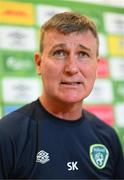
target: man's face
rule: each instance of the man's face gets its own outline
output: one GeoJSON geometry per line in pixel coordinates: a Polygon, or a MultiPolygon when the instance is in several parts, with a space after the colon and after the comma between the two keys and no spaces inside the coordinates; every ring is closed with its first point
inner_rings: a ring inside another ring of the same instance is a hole
{"type": "Polygon", "coordinates": [[[81,33],[74,32],[69,34],[63,34],[55,30],[45,32],[43,43],[43,50],[42,55],[36,55],[35,58],[38,73],[42,76],[43,84],[43,96],[47,99],[55,100],[56,102],[71,103],[75,103],[80,102],[89,95],[93,87],[94,82],[96,77],[96,71],[98,59],[96,54],[97,50],[97,46],[96,39],[90,31],[85,32],[81,33]]]}

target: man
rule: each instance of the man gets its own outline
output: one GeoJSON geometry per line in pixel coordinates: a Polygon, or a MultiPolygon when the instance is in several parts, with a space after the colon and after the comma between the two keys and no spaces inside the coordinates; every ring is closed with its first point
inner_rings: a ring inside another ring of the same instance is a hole
{"type": "Polygon", "coordinates": [[[41,30],[40,53],[35,53],[35,61],[38,74],[42,77],[43,85],[43,91],[39,99],[4,117],[0,122],[0,178],[10,178],[45,179],[108,179],[115,179],[124,178],[124,163],[121,146],[117,136],[115,132],[112,128],[105,124],[93,115],[82,109],[82,101],[91,93],[96,76],[97,65],[99,60],[98,55],[98,37],[95,25],[91,20],[84,16],[70,12],[65,12],[54,16],[44,24],[41,30]]]}

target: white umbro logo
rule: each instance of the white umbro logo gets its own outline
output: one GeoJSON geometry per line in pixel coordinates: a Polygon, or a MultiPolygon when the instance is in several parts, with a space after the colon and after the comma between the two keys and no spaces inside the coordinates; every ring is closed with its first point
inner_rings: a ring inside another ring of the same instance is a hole
{"type": "Polygon", "coordinates": [[[50,162],[49,154],[50,153],[48,153],[43,150],[42,150],[37,153],[36,162],[38,162],[42,164],[44,164],[48,162],[49,160],[50,162]]]}

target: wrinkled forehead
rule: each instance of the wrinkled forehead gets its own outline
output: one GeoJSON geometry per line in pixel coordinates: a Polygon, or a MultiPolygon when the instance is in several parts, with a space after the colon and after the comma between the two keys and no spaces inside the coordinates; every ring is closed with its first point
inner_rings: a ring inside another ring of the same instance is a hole
{"type": "Polygon", "coordinates": [[[98,50],[97,51],[98,46],[97,44],[97,40],[93,35],[91,31],[81,32],[77,32],[65,33],[55,30],[50,30],[46,32],[45,32],[42,44],[42,50],[47,47],[47,48],[54,47],[52,46],[59,47],[57,46],[62,45],[64,47],[69,47],[73,48],[72,47],[76,48],[77,47],[86,46],[88,48],[92,49],[92,51],[97,52],[98,50]]]}
{"type": "Polygon", "coordinates": [[[79,31],[67,32],[63,32],[55,29],[51,29],[49,30],[44,32],[43,36],[42,37],[42,43],[44,40],[45,39],[49,36],[49,37],[56,36],[56,38],[60,38],[61,36],[65,37],[63,36],[67,37],[71,35],[72,35],[73,38],[73,34],[74,35],[82,37],[85,37],[83,36],[87,35],[91,34],[89,35],[94,38],[91,38],[97,42],[97,46],[98,44],[98,42],[97,37],[95,37],[91,30],[79,31]]]}
{"type": "Polygon", "coordinates": [[[44,36],[42,38],[41,48],[43,51],[44,46],[48,45],[49,44],[50,46],[51,42],[53,44],[59,42],[57,43],[66,42],[75,43],[75,44],[79,42],[82,43],[86,43],[93,47],[93,49],[95,48],[97,52],[96,53],[98,56],[98,43],[97,38],[93,35],[92,31],[89,30],[85,31],[76,31],[67,33],[63,32],[60,31],[55,29],[52,29],[44,32],[44,36]]]}

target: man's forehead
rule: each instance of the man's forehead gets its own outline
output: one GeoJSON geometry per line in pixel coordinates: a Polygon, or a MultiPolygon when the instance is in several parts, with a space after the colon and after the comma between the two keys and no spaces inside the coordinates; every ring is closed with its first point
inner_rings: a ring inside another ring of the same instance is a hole
{"type": "Polygon", "coordinates": [[[59,31],[55,30],[51,29],[53,30],[47,30],[49,31],[45,32],[45,36],[43,40],[44,42],[42,43],[46,46],[52,47],[52,49],[59,48],[66,48],[71,45],[75,46],[77,48],[86,49],[84,50],[90,51],[94,49],[95,48],[96,50],[97,46],[97,40],[94,36],[91,31],[81,32],[73,32],[65,34],[59,31]]]}
{"type": "Polygon", "coordinates": [[[89,30],[83,31],[78,31],[66,32],[56,29],[50,29],[46,31],[45,30],[44,34],[57,34],[64,35],[77,34],[82,34],[90,32],[93,33],[89,30]]]}
{"type": "Polygon", "coordinates": [[[50,30],[49,30],[44,33],[43,41],[44,40],[50,41],[51,40],[55,42],[56,41],[60,39],[61,41],[63,40],[67,41],[65,40],[69,40],[68,39],[73,41],[74,37],[76,40],[77,38],[79,42],[80,41],[84,39],[84,40],[88,40],[87,39],[95,42],[96,41],[97,41],[96,37],[94,37],[94,36],[90,30],[82,32],[77,32],[77,31],[69,33],[64,33],[60,31],[56,30],[52,30],[54,29],[50,30]]]}

